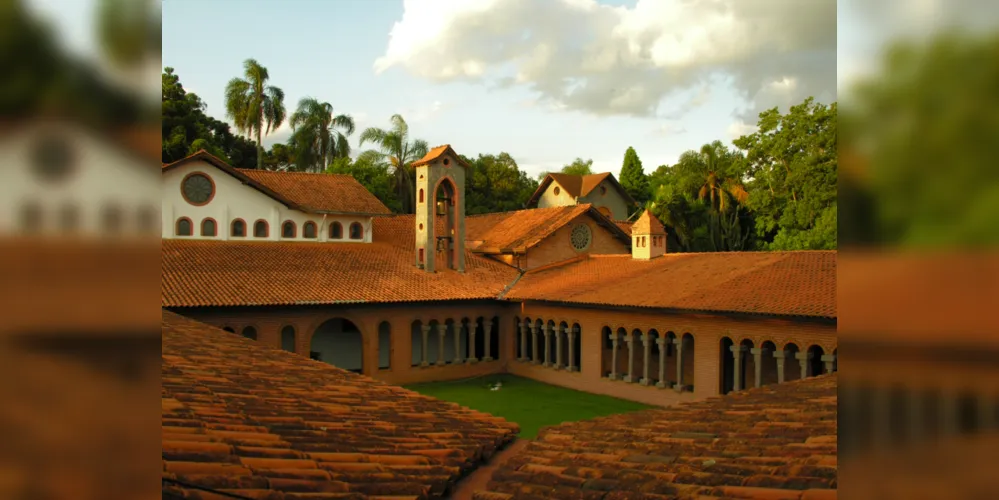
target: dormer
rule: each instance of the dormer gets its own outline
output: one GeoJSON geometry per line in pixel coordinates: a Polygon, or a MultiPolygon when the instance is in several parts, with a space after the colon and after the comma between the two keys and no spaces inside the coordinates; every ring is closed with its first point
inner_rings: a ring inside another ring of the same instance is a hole
{"type": "Polygon", "coordinates": [[[664,255],[666,252],[666,231],[660,221],[647,209],[646,209],[632,226],[631,232],[632,238],[632,253],[633,259],[648,260],[664,255]]]}
{"type": "Polygon", "coordinates": [[[600,173],[601,174],[577,175],[558,173],[547,174],[525,206],[540,208],[558,207],[590,204],[609,219],[622,221],[627,219],[637,204],[627,193],[610,172],[600,173]]]}

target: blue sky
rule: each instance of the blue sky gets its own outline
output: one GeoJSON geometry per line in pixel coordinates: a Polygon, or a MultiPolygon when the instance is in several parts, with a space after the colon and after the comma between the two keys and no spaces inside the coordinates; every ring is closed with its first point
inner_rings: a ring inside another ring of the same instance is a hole
{"type": "MultiPolygon", "coordinates": [[[[161,67],[173,67],[186,88],[206,101],[209,115],[225,120],[223,94],[227,80],[242,74],[242,61],[252,56],[269,69],[272,84],[284,89],[289,113],[301,97],[312,96],[331,103],[336,111],[352,115],[360,129],[371,126],[387,127],[390,115],[400,112],[410,124],[411,134],[434,145],[448,143],[467,156],[508,151],[528,173],[557,169],[577,157],[593,159],[595,171],[619,172],[626,147],[634,146],[648,172],[674,161],[684,151],[717,139],[729,142],[739,134],[751,130],[758,112],[774,106],[785,108],[811,94],[828,103],[836,98],[836,4],[834,0],[697,0],[281,0],[167,0],[162,3],[163,43],[161,67]]],[[[29,0],[56,21],[69,44],[87,51],[94,38],[81,24],[94,0],[29,0]]],[[[265,140],[265,146],[288,138],[287,125],[265,140]]],[[[351,145],[359,151],[356,132],[351,145]]]]}

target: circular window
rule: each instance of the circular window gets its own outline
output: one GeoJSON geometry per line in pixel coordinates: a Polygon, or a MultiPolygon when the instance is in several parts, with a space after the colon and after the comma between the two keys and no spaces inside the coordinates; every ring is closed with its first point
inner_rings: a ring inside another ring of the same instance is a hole
{"type": "Polygon", "coordinates": [[[192,173],[183,179],[181,186],[182,194],[187,202],[197,206],[204,205],[211,201],[215,193],[214,192],[215,187],[213,182],[207,175],[200,173],[192,173]]]}
{"type": "Polygon", "coordinates": [[[560,194],[560,188],[557,186],[556,186],[553,191],[556,196],[560,194]]]}
{"type": "Polygon", "coordinates": [[[607,190],[605,186],[601,186],[600,189],[600,193],[602,196],[606,194],[607,190]]]}
{"type": "Polygon", "coordinates": [[[37,175],[42,179],[49,182],[59,181],[67,176],[74,164],[74,157],[70,143],[64,136],[53,134],[41,136],[34,145],[31,153],[33,166],[37,175]]]}
{"type": "Polygon", "coordinates": [[[578,251],[585,250],[590,245],[592,237],[591,231],[588,225],[584,224],[574,226],[571,232],[571,243],[574,249],[578,251]]]}
{"type": "Polygon", "coordinates": [[[443,159],[443,165],[445,166],[449,166],[450,161],[448,160],[450,159],[447,158],[443,159]]]}

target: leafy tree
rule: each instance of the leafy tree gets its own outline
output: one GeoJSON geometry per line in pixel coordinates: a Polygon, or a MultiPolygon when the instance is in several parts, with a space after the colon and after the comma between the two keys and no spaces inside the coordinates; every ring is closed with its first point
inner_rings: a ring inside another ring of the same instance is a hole
{"type": "Polygon", "coordinates": [[[159,12],[154,9],[152,2],[145,0],[98,0],[96,21],[98,39],[104,54],[116,65],[123,68],[135,68],[151,56],[159,56],[162,45],[161,25],[159,12]]]}
{"type": "Polygon", "coordinates": [[[517,163],[508,153],[503,152],[498,155],[479,155],[477,159],[463,158],[471,167],[466,183],[466,213],[470,215],[476,214],[520,210],[538,187],[538,182],[519,169],[517,163]]]}
{"type": "Polygon", "coordinates": [[[225,93],[227,116],[242,134],[256,134],[257,150],[257,168],[263,168],[264,149],[262,145],[262,136],[281,126],[285,118],[284,93],[280,88],[268,85],[269,75],[267,69],[253,59],[246,59],[244,63],[244,79],[236,77],[228,82],[225,93]]]}
{"type": "Polygon", "coordinates": [[[347,136],[353,133],[355,128],[353,119],[348,115],[334,115],[333,106],[326,102],[319,102],[316,98],[306,97],[299,101],[297,109],[290,117],[290,123],[294,130],[288,144],[294,152],[298,170],[316,172],[323,171],[334,159],[350,157],[350,147],[347,136]]]}
{"type": "Polygon", "coordinates": [[[351,175],[390,209],[394,212],[400,212],[402,207],[400,201],[396,196],[393,187],[393,177],[389,171],[386,163],[372,162],[367,159],[360,159],[353,161],[348,157],[341,157],[333,160],[327,169],[325,173],[351,175]]]}
{"type": "Polygon", "coordinates": [[[649,180],[644,171],[641,161],[638,156],[633,147],[629,147],[625,153],[623,164],[618,180],[627,193],[641,205],[643,205],[649,200],[649,180]]]}
{"type": "Polygon", "coordinates": [[[790,242],[810,242],[810,249],[836,249],[836,240],[815,240],[816,235],[835,235],[827,231],[813,231],[820,217],[833,217],[827,209],[836,203],[837,193],[836,103],[829,105],[820,104],[809,98],[802,103],[791,107],[787,114],[781,114],[776,107],[761,113],[757,132],[741,137],[733,143],[746,153],[745,173],[749,181],[749,196],[747,205],[753,213],[757,232],[763,248],[775,250],[791,249],[790,242]]]}
{"type": "Polygon", "coordinates": [[[415,182],[410,164],[426,155],[429,149],[426,141],[418,139],[410,140],[408,125],[401,115],[396,114],[391,117],[392,128],[388,130],[374,127],[366,129],[360,136],[360,146],[370,141],[380,149],[364,151],[357,159],[372,163],[387,163],[393,174],[393,187],[400,202],[403,213],[415,213],[415,182]]]}
{"type": "MultiPolygon", "coordinates": [[[[592,168],[593,160],[591,159],[584,160],[581,158],[577,158],[572,162],[563,166],[559,173],[570,175],[592,175],[592,168]]],[[[552,172],[542,171],[537,178],[539,182],[545,180],[543,179],[552,172]]]]}
{"type": "Polygon", "coordinates": [[[282,143],[276,143],[272,145],[270,150],[265,153],[264,163],[266,170],[287,171],[292,171],[297,170],[294,153],[293,149],[287,145],[282,143]]]}

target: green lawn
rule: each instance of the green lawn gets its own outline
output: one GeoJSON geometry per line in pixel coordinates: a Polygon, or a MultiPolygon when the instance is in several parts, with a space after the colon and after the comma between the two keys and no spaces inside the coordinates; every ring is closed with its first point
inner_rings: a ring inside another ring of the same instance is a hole
{"type": "Polygon", "coordinates": [[[643,404],[600,395],[591,394],[546,384],[528,379],[505,374],[454,381],[413,384],[407,388],[436,398],[457,403],[470,408],[502,417],[520,425],[520,438],[533,439],[541,427],[573,421],[651,408],[643,404]],[[502,381],[502,389],[492,392],[488,387],[497,381],[502,381]]]}

